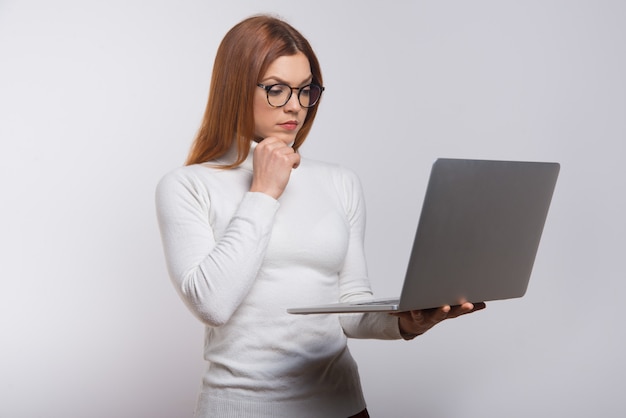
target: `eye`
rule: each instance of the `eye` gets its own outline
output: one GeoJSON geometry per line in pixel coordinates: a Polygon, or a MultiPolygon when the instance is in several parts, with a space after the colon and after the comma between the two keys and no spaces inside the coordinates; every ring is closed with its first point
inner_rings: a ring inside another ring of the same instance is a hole
{"type": "Polygon", "coordinates": [[[290,90],[288,86],[281,84],[275,84],[277,85],[270,86],[268,90],[267,91],[269,96],[272,96],[277,97],[283,95],[284,95],[287,90],[290,90]]]}
{"type": "Polygon", "coordinates": [[[311,93],[311,86],[309,85],[307,86],[305,86],[300,89],[300,95],[306,97],[310,97],[311,93]]]}

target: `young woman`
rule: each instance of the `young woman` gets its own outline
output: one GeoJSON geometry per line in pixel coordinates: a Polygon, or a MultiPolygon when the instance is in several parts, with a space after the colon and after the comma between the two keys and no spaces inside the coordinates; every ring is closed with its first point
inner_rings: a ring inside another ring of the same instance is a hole
{"type": "Polygon", "coordinates": [[[356,365],[347,347],[347,338],[411,339],[443,320],[482,308],[468,303],[454,308],[446,306],[436,310],[407,312],[398,316],[377,313],[340,315],[289,315],[287,307],[372,298],[366,271],[363,243],[365,223],[364,204],[359,181],[353,173],[338,166],[301,158],[298,151],[310,130],[324,89],[320,65],[306,38],[284,21],[268,16],[256,16],[240,22],[227,33],[218,50],[204,120],[190,152],[186,165],[166,175],[158,185],[156,197],[157,211],[169,273],[184,303],[206,326],[205,357],[207,365],[196,410],[197,417],[368,417],[356,365]]]}

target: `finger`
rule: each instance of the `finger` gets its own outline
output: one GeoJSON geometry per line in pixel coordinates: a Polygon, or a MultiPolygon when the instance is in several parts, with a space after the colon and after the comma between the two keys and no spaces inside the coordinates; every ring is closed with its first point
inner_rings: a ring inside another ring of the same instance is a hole
{"type": "Polygon", "coordinates": [[[467,302],[460,305],[454,307],[454,311],[448,317],[456,317],[484,309],[486,306],[484,302],[475,303],[475,304],[467,302]]]}
{"type": "Polygon", "coordinates": [[[424,314],[422,310],[413,310],[415,311],[410,311],[410,315],[412,320],[421,324],[422,323],[424,322],[424,314]]]}
{"type": "Polygon", "coordinates": [[[284,150],[293,149],[282,141],[277,138],[273,137],[267,137],[259,143],[256,148],[258,150],[261,152],[268,151],[284,150]]]}
{"type": "Polygon", "coordinates": [[[433,309],[418,310],[410,311],[410,316],[413,322],[421,326],[427,325],[432,326],[446,319],[448,315],[449,306],[444,307],[433,309]]]}
{"type": "Polygon", "coordinates": [[[438,322],[442,321],[448,318],[452,310],[451,306],[449,305],[445,305],[437,310],[437,316],[438,322]]]}
{"type": "Polygon", "coordinates": [[[280,151],[284,151],[290,149],[287,145],[275,138],[270,137],[262,141],[257,147],[258,152],[266,152],[270,153],[280,151]]]}
{"type": "Polygon", "coordinates": [[[300,155],[296,150],[294,154],[296,156],[295,161],[293,165],[294,170],[295,169],[299,167],[301,160],[301,159],[300,155]]]}
{"type": "Polygon", "coordinates": [[[472,304],[466,302],[460,305],[456,305],[451,307],[449,311],[448,318],[454,318],[466,313],[470,312],[473,308],[472,304]]]}
{"type": "Polygon", "coordinates": [[[478,303],[474,303],[474,307],[473,311],[476,311],[481,310],[486,308],[486,303],[484,302],[480,302],[478,303]]]}
{"type": "Polygon", "coordinates": [[[278,146],[275,150],[277,154],[287,157],[295,161],[299,161],[300,159],[300,155],[291,147],[284,144],[278,146]]]}
{"type": "Polygon", "coordinates": [[[255,154],[269,162],[272,161],[283,163],[292,168],[295,166],[299,165],[300,157],[293,148],[274,138],[266,138],[255,150],[255,154]]]}

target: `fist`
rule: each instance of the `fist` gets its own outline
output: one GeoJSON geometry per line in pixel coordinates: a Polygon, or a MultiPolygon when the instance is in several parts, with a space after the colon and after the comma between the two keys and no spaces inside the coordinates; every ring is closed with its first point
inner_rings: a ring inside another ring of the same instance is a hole
{"type": "Polygon", "coordinates": [[[297,168],[300,162],[300,155],[291,147],[275,137],[268,137],[261,141],[254,150],[253,159],[253,179],[250,191],[266,193],[276,199],[282,195],[288,183],[292,169],[297,168]]]}

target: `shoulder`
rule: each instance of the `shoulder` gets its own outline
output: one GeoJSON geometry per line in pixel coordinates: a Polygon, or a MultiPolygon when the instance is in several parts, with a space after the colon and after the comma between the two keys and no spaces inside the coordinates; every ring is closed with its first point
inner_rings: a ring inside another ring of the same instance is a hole
{"type": "Polygon", "coordinates": [[[230,200],[240,200],[249,189],[251,172],[242,168],[225,169],[211,163],[205,163],[179,167],[167,173],[161,178],[156,187],[156,198],[158,204],[178,204],[182,201],[208,207],[210,201],[216,198],[230,200]]]}
{"type": "Polygon", "coordinates": [[[202,184],[202,177],[206,176],[207,168],[200,165],[191,165],[189,166],[182,166],[174,169],[165,174],[159,181],[157,184],[157,193],[164,191],[171,191],[172,189],[187,188],[192,188],[202,184]]]}
{"type": "Polygon", "coordinates": [[[156,196],[157,204],[162,204],[173,203],[179,201],[200,201],[205,202],[208,198],[208,191],[212,184],[218,170],[201,164],[195,164],[176,168],[165,174],[158,182],[156,188],[156,196]]]}

